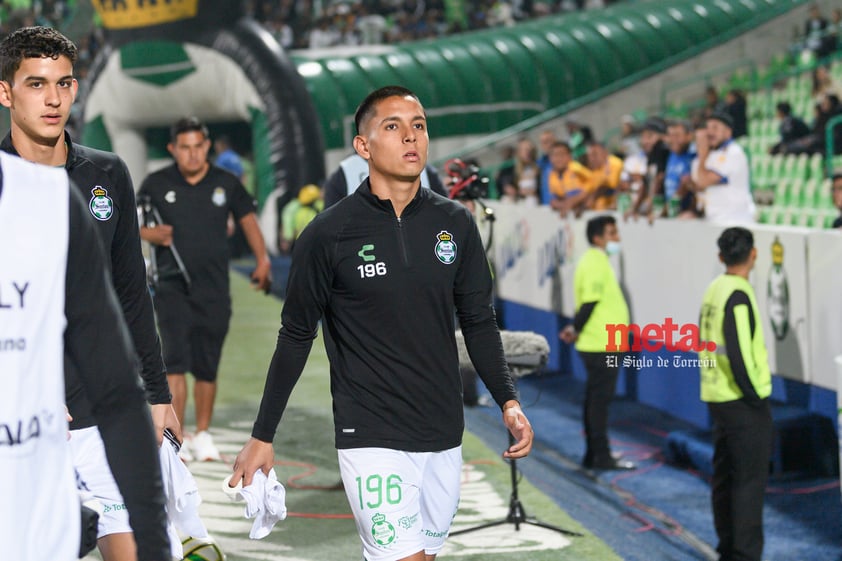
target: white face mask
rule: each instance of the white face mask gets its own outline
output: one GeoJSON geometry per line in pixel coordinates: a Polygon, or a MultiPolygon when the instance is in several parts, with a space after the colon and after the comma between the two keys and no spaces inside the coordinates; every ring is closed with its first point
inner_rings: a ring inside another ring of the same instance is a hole
{"type": "Polygon", "coordinates": [[[619,253],[621,249],[621,244],[619,241],[609,240],[606,244],[605,250],[608,255],[614,255],[619,253]]]}

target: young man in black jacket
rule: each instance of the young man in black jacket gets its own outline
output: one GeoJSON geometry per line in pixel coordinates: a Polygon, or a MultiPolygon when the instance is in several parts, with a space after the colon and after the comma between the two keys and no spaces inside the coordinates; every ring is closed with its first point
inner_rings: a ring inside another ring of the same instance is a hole
{"type": "Polygon", "coordinates": [[[122,492],[138,542],[136,558],[142,561],[164,561],[170,558],[163,487],[151,421],[138,381],[133,348],[108,274],[106,258],[87,205],[62,170],[38,166],[4,153],[0,155],[0,313],[0,341],[4,342],[0,360],[5,390],[0,395],[0,421],[6,429],[0,439],[0,476],[11,485],[0,504],[0,546],[5,560],[75,559],[80,549],[80,506],[66,429],[64,373],[75,371],[80,389],[86,393],[112,469],[122,492]],[[30,207],[37,200],[38,219],[20,209],[30,207]]]}
{"type": "Polygon", "coordinates": [[[389,86],[371,93],[356,111],[355,150],[369,162],[370,175],[354,193],[318,215],[302,233],[294,250],[280,333],[252,436],[237,458],[229,485],[248,484],[258,469],[268,473],[275,459],[271,442],[291,392],[304,366],[321,319],[331,368],[336,444],[344,487],[356,521],[366,560],[433,560],[443,545],[458,504],[464,422],[461,381],[453,318],[454,308],[475,367],[502,411],[503,421],[517,441],[502,454],[507,458],[523,458],[530,451],[534,433],[517,400],[494,317],[490,271],[476,224],[464,206],[420,187],[420,175],[426,163],[428,142],[425,111],[416,95],[403,87],[389,86]]]}
{"type": "MultiPolygon", "coordinates": [[[[141,251],[133,186],[124,162],[116,155],[74,144],[65,130],[78,87],[72,71],[78,51],[72,42],[54,29],[43,27],[25,27],[17,30],[4,39],[0,48],[0,103],[10,110],[11,131],[0,144],[0,149],[29,161],[65,169],[88,203],[89,217],[95,224],[109,258],[111,278],[142,367],[141,372],[159,443],[165,428],[170,428],[180,437],[181,430],[173,408],[154,320],[152,304],[146,282],[146,271],[141,251]]],[[[109,472],[91,403],[74,368],[69,368],[66,374],[66,403],[73,420],[70,426],[73,436],[74,463],[83,481],[108,510],[100,521],[99,547],[106,561],[133,559],[134,542],[123,500],[109,472]]]]}

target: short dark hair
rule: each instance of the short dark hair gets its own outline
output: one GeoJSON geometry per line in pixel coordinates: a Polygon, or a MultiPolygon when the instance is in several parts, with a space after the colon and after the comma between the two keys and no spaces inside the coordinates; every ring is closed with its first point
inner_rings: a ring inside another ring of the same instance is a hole
{"type": "Polygon", "coordinates": [[[559,140],[557,140],[552,143],[550,150],[551,152],[554,148],[561,147],[565,148],[568,152],[572,154],[572,149],[568,142],[559,140]]]}
{"type": "Polygon", "coordinates": [[[752,232],[745,228],[739,227],[732,227],[725,230],[720,236],[717,242],[722,260],[726,266],[738,265],[745,263],[748,259],[754,246],[753,236],[752,232]]]}
{"type": "Polygon", "coordinates": [[[785,116],[789,116],[791,114],[792,108],[790,103],[786,101],[782,101],[776,104],[776,110],[785,116]]]}
{"type": "Polygon", "coordinates": [[[361,103],[356,110],[354,118],[357,134],[360,134],[362,124],[372,118],[376,110],[376,105],[383,100],[392,97],[411,97],[421,103],[417,95],[409,89],[402,86],[390,85],[378,89],[370,93],[361,103]]]}
{"type": "Polygon", "coordinates": [[[12,84],[15,74],[25,58],[41,58],[48,57],[56,60],[61,56],[66,56],[73,64],[77,63],[78,51],[74,43],[55,29],[41,26],[19,28],[8,35],[0,44],[0,79],[12,84]]]}
{"type": "Polygon", "coordinates": [[[601,215],[590,219],[587,223],[586,228],[586,233],[589,244],[593,244],[595,237],[604,235],[606,227],[609,225],[616,225],[616,219],[611,215],[601,215]]]}
{"type": "Polygon", "coordinates": [[[178,135],[190,132],[199,132],[203,134],[205,138],[209,138],[209,132],[207,127],[201,120],[194,116],[181,118],[172,125],[170,132],[170,141],[175,142],[178,135]]]}
{"type": "Polygon", "coordinates": [[[672,119],[667,121],[667,128],[674,127],[679,127],[683,128],[687,132],[693,132],[694,128],[692,124],[689,120],[685,119],[672,119]]]}

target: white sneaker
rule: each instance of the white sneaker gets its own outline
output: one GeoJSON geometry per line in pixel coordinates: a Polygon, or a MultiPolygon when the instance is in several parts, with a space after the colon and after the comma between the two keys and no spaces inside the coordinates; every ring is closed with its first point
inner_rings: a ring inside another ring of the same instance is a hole
{"type": "Polygon", "coordinates": [[[178,453],[178,457],[182,462],[187,463],[191,462],[195,459],[191,451],[192,443],[192,439],[185,435],[181,446],[178,453]]]}
{"type": "Polygon", "coordinates": [[[202,431],[195,434],[192,441],[193,453],[196,459],[200,461],[220,461],[221,457],[219,451],[213,442],[211,435],[206,431],[202,431]]]}

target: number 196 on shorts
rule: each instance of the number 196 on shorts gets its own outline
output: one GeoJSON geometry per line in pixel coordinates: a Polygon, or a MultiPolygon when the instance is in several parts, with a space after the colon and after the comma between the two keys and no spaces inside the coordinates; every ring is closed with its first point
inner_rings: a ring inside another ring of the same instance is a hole
{"type": "Polygon", "coordinates": [[[396,474],[391,474],[385,477],[385,478],[378,474],[374,474],[367,477],[364,482],[362,477],[356,477],[357,488],[357,492],[359,499],[359,504],[361,511],[366,508],[377,509],[383,504],[395,505],[401,503],[401,489],[400,484],[402,480],[400,476],[396,474]]]}

